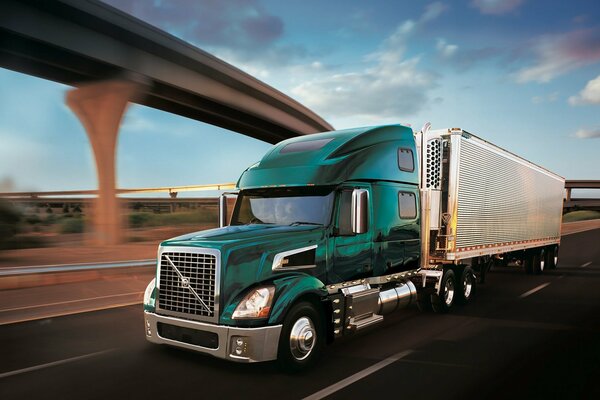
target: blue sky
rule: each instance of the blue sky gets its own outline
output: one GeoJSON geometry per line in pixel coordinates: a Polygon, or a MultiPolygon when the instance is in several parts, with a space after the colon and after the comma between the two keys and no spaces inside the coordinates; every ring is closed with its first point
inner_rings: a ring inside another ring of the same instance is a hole
{"type": "MultiPolygon", "coordinates": [[[[600,179],[600,3],[593,1],[552,2],[541,0],[471,0],[446,2],[410,1],[319,1],[233,0],[229,1],[141,0],[111,0],[106,2],[217,55],[307,105],[337,128],[401,122],[418,129],[429,120],[435,128],[462,127],[570,179],[600,179]]],[[[67,87],[0,68],[0,185],[17,190],[59,190],[92,188],[97,186],[93,159],[84,130],[63,102],[67,87]]],[[[118,186],[123,187],[167,186],[235,181],[243,169],[260,158],[271,145],[235,133],[133,104],[126,115],[118,143],[118,186]]]]}

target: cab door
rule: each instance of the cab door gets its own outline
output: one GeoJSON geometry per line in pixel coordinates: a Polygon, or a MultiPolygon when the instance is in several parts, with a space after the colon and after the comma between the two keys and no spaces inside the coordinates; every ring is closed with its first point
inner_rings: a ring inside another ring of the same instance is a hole
{"type": "Polygon", "coordinates": [[[357,184],[350,186],[344,186],[337,193],[336,206],[335,231],[333,241],[333,249],[332,266],[328,275],[329,282],[334,283],[372,276],[373,270],[373,242],[372,237],[373,231],[372,226],[372,208],[370,204],[371,190],[370,185],[357,184]],[[353,233],[352,220],[353,193],[356,189],[366,191],[367,195],[366,218],[366,231],[362,233],[353,233]]]}

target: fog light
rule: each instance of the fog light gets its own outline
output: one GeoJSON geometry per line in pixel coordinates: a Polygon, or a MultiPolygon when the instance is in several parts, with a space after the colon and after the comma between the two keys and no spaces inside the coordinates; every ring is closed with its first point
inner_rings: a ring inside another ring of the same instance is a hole
{"type": "Polygon", "coordinates": [[[145,320],[146,328],[146,335],[148,336],[152,336],[151,325],[149,320],[147,319],[145,320]]]}
{"type": "Polygon", "coordinates": [[[231,338],[231,355],[239,357],[249,357],[249,344],[246,337],[235,336],[231,338]]]}

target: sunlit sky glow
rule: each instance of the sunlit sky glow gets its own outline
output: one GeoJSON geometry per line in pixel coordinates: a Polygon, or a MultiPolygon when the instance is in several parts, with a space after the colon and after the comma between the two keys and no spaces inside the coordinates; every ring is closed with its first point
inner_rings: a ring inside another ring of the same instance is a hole
{"type": "MultiPolygon", "coordinates": [[[[435,128],[462,127],[570,179],[600,179],[600,3],[595,1],[475,0],[445,2],[409,1],[316,1],[245,0],[213,1],[168,0],[111,0],[107,3],[169,32],[237,66],[308,106],[337,128],[392,123],[408,123],[417,129],[429,120],[435,128]]],[[[96,187],[93,159],[85,133],[78,120],[64,104],[64,94],[68,87],[0,68],[0,186],[14,190],[70,190],[96,187]]],[[[118,186],[123,187],[169,186],[235,181],[244,168],[261,158],[270,145],[237,133],[133,104],[125,118],[118,143],[118,186]]]]}

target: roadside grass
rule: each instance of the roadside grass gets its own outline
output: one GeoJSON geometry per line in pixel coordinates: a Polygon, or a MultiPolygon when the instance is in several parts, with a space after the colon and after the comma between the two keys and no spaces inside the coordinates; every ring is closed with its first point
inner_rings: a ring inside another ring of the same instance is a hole
{"type": "Polygon", "coordinates": [[[563,223],[567,222],[571,222],[582,221],[587,220],[600,219],[600,211],[584,210],[578,210],[576,211],[572,211],[564,215],[563,216],[563,223]]]}

